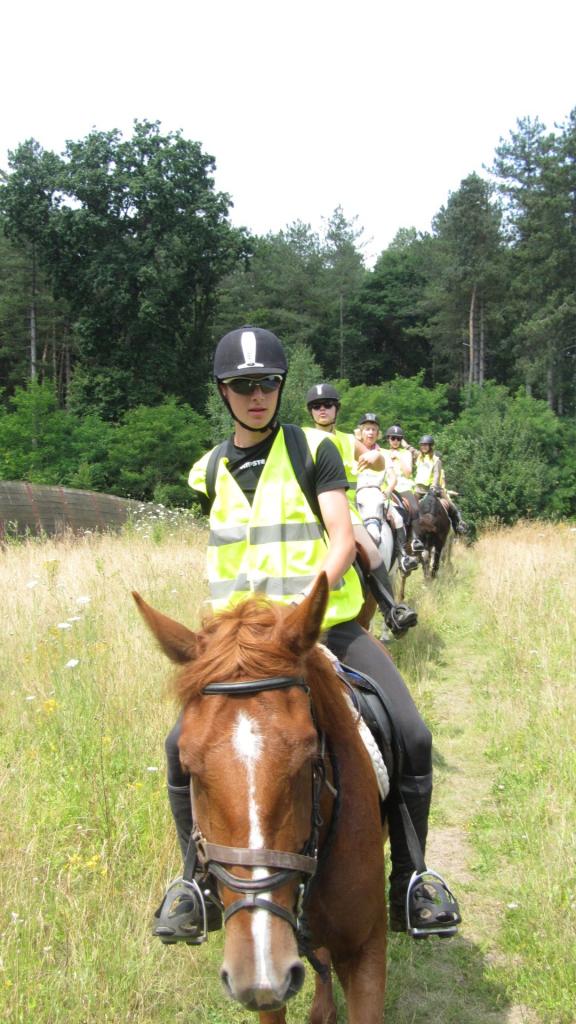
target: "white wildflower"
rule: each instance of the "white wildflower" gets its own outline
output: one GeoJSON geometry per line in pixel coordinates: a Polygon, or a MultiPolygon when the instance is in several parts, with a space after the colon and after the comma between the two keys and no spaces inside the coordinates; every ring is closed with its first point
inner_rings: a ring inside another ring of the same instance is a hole
{"type": "Polygon", "coordinates": [[[76,667],[79,663],[79,659],[75,659],[73,658],[68,661],[64,667],[68,669],[71,669],[76,667]]]}
{"type": "Polygon", "coordinates": [[[57,624],[57,628],[63,630],[72,628],[72,626],[70,622],[66,621],[57,624]]]}

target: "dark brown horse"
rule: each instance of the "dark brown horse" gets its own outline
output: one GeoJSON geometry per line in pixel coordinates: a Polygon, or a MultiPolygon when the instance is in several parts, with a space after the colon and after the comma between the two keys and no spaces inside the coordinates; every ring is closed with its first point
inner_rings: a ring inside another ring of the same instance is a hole
{"type": "MultiPolygon", "coordinates": [[[[285,1023],[285,1003],[302,987],[304,976],[303,952],[334,966],[346,996],[349,1024],[382,1024],[386,965],[383,836],[375,775],[341,685],[326,655],[316,645],[328,596],[327,578],[321,574],[309,596],[295,609],[251,599],[206,621],[198,634],[153,609],[135,594],[140,610],[165,653],[181,666],[174,685],[184,712],[179,755],[189,776],[200,850],[217,883],[227,925],[221,979],[227,993],[246,1008],[258,1012],[260,1024],[285,1023]],[[304,930],[310,936],[306,949],[301,937],[304,930]]],[[[310,1024],[333,1024],[337,1020],[329,977],[318,973],[310,1024]]]]}
{"type": "Polygon", "coordinates": [[[424,545],[424,549],[419,555],[425,576],[435,578],[439,568],[442,553],[446,551],[451,535],[451,522],[447,511],[443,502],[432,487],[420,500],[420,514],[413,524],[413,535],[424,545]]]}

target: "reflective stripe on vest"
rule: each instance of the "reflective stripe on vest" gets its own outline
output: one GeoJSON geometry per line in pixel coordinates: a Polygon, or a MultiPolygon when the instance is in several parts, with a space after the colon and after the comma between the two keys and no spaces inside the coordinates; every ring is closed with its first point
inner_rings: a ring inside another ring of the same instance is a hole
{"type": "MultiPolygon", "coordinates": [[[[349,487],[346,493],[353,524],[362,524],[362,520],[356,505],[356,490],[358,471],[358,466],[355,456],[355,435],[335,430],[334,432],[324,432],[324,437],[328,437],[334,443],[342,458],[349,487]]],[[[314,429],[304,428],[306,434],[317,433],[314,429]]]]}
{"type": "MultiPolygon", "coordinates": [[[[294,473],[281,429],[271,448],[255,492],[252,507],[228,469],[225,458],[220,459],[215,484],[215,495],[210,515],[210,532],[207,557],[211,604],[215,611],[232,606],[252,594],[260,593],[285,604],[313,581],[326,556],[327,547],[322,528],[309,506],[294,473]]],[[[362,604],[360,581],[354,569],[350,568],[338,586],[331,591],[323,628],[354,619],[362,604]]],[[[198,490],[205,490],[205,474],[209,453],[191,469],[190,479],[198,490]]],[[[319,445],[328,435],[315,429],[305,433],[314,459],[319,445]]]]}

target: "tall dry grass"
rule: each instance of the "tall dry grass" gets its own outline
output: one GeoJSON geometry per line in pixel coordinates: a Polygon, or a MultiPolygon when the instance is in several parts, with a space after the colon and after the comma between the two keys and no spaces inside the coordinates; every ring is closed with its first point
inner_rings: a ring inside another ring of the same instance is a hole
{"type": "MultiPolygon", "coordinates": [[[[2,674],[0,680],[0,1018],[10,1024],[193,1024],[248,1023],[253,1017],[223,1000],[217,981],[221,935],[201,950],[163,948],[149,936],[149,917],[179,863],[165,795],[163,740],[175,714],[162,686],[170,667],[153,645],[132,604],[129,591],[136,588],[154,605],[192,626],[198,623],[204,597],[204,534],[190,527],[180,533],[31,542],[0,551],[2,674]]],[[[470,757],[488,758],[494,778],[493,809],[473,824],[478,856],[477,887],[496,888],[506,916],[499,939],[508,989],[515,998],[540,1008],[543,1020],[573,1024],[565,1005],[574,963],[575,694],[574,690],[575,532],[532,525],[490,535],[460,556],[458,570],[444,590],[423,589],[419,597],[421,625],[401,648],[402,665],[429,720],[439,717],[429,665],[439,636],[446,649],[459,649],[462,617],[466,617],[483,663],[474,697],[483,728],[489,723],[490,749],[471,743],[470,757]]],[[[389,1021],[429,1020],[422,1001],[414,1017],[402,995],[405,957],[417,958],[418,992],[430,990],[438,977],[437,946],[421,954],[401,938],[392,942],[391,957],[399,966],[392,978],[389,1021]]],[[[483,1023],[484,989],[478,982],[478,1012],[468,1013],[466,996],[443,1021],[483,1023]]],[[[290,1009],[290,1020],[304,1020],[309,987],[290,1009]]],[[[443,958],[461,956],[455,943],[443,958]]]]}

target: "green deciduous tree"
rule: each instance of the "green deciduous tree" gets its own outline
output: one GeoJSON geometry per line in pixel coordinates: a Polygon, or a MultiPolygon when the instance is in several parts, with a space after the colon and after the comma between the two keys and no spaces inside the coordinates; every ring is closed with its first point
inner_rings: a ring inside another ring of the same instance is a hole
{"type": "Polygon", "coordinates": [[[184,139],[180,133],[161,134],[158,123],[135,122],[132,139],[124,140],[118,131],[93,132],[81,141],[68,143],[62,158],[43,152],[36,143],[26,143],[10,155],[11,172],[0,192],[0,202],[12,235],[30,245],[51,278],[56,295],[66,303],[75,344],[77,376],[70,398],[77,409],[94,408],[111,419],[138,402],[155,403],[169,392],[203,405],[211,343],[210,325],[215,305],[217,283],[244,251],[244,233],[232,229],[228,220],[229,196],[214,190],[213,158],[203,153],[199,144],[184,139]]]}

